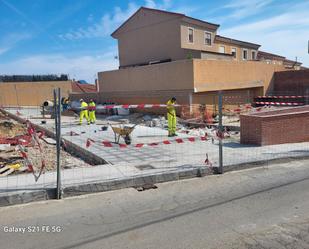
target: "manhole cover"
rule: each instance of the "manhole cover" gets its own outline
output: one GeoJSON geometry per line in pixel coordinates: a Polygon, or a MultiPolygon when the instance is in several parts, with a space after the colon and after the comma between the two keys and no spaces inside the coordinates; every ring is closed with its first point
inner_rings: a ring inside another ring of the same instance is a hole
{"type": "Polygon", "coordinates": [[[140,166],[135,166],[137,169],[142,170],[147,170],[156,169],[151,165],[138,165],[140,166]]]}

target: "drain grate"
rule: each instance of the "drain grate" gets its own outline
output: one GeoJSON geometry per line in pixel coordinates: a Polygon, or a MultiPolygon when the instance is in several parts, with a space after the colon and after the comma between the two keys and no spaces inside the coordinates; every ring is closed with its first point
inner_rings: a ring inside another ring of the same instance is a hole
{"type": "Polygon", "coordinates": [[[144,184],[146,185],[138,186],[134,187],[136,190],[140,192],[141,191],[143,191],[153,189],[157,189],[158,187],[156,185],[152,184],[144,184]]]}
{"type": "Polygon", "coordinates": [[[149,170],[154,169],[156,168],[151,165],[147,164],[146,165],[142,165],[134,166],[138,169],[144,171],[145,170],[149,170]]]}

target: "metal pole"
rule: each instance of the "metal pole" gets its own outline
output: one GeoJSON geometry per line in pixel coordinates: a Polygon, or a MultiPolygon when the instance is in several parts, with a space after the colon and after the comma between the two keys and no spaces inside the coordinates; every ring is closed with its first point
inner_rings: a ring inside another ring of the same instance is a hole
{"type": "MultiPolygon", "coordinates": [[[[222,120],[222,103],[223,105],[222,96],[222,91],[219,91],[218,97],[218,101],[219,117],[219,123],[218,130],[219,128],[219,132],[221,135],[223,131],[222,120]]],[[[222,140],[220,137],[219,142],[219,168],[218,172],[219,174],[223,174],[223,151],[222,140]]]]}
{"type": "Polygon", "coordinates": [[[57,129],[58,125],[57,114],[57,95],[56,90],[55,88],[53,92],[54,98],[54,104],[53,108],[55,123],[55,127],[56,139],[56,143],[57,141],[57,129]]]}
{"type": "Polygon", "coordinates": [[[45,107],[46,106],[42,105],[42,111],[43,119],[45,119],[45,107]]]}
{"type": "MultiPolygon", "coordinates": [[[[55,88],[53,92],[54,94],[54,104],[53,108],[55,123],[55,131],[56,149],[56,163],[58,167],[58,114],[57,101],[57,92],[55,88]]],[[[57,174],[56,197],[58,199],[59,188],[58,181],[58,168],[57,169],[57,174]]]]}
{"type": "Polygon", "coordinates": [[[61,141],[61,100],[60,102],[61,96],[61,92],[60,88],[58,88],[57,95],[58,95],[57,104],[57,109],[56,107],[57,112],[56,114],[58,123],[57,126],[56,130],[57,148],[57,199],[61,199],[61,170],[60,159],[61,141]]]}

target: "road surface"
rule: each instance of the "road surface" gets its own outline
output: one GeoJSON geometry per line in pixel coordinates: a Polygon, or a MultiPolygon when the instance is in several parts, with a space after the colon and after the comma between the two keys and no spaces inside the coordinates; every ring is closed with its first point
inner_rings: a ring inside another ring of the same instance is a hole
{"type": "Polygon", "coordinates": [[[180,249],[233,248],[237,249],[248,248],[257,249],[264,248],[309,248],[309,161],[304,160],[295,162],[229,173],[221,175],[161,184],[155,189],[139,192],[134,189],[127,189],[66,199],[58,201],[48,201],[17,206],[0,208],[0,238],[1,248],[20,249],[32,248],[37,249],[47,248],[67,249],[71,248],[96,249],[132,248],[137,249],[180,249]]]}

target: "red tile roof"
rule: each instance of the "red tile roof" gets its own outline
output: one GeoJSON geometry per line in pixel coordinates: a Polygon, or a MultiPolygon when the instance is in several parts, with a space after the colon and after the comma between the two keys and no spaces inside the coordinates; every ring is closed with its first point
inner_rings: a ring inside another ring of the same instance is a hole
{"type": "Polygon", "coordinates": [[[262,45],[257,44],[244,41],[234,39],[218,35],[216,35],[215,38],[216,41],[219,41],[233,44],[245,46],[251,47],[255,49],[257,49],[262,45]]]}
{"type": "Polygon", "coordinates": [[[96,85],[90,84],[81,84],[76,82],[72,82],[72,92],[77,93],[84,93],[93,92],[97,92],[97,89],[96,85]]]}
{"type": "Polygon", "coordinates": [[[258,56],[257,54],[258,58],[259,58],[263,57],[267,59],[269,58],[270,59],[275,59],[284,60],[285,58],[285,57],[280,55],[274,54],[267,52],[262,51],[258,51],[258,56]]]}

